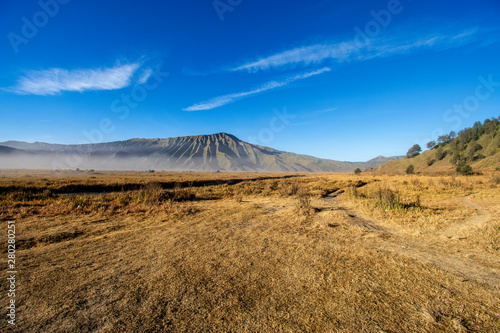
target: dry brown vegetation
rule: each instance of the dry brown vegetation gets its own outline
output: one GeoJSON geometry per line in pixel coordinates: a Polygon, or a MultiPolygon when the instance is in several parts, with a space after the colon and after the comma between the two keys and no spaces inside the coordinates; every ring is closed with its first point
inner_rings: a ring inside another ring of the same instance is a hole
{"type": "MultiPolygon", "coordinates": [[[[0,181],[0,218],[6,231],[6,220],[15,220],[17,229],[18,317],[16,328],[8,327],[5,319],[0,320],[0,331],[29,332],[472,332],[500,332],[500,173],[469,177],[391,176],[324,174],[319,175],[215,173],[59,173],[2,171],[0,181]]],[[[6,283],[0,283],[1,308],[6,309],[6,283]]],[[[6,232],[2,232],[0,238],[3,249],[2,268],[6,262],[6,232]]]]}

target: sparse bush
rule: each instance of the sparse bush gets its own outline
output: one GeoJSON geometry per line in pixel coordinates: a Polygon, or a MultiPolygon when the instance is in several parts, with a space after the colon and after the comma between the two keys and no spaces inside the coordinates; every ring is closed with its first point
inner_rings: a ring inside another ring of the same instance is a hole
{"type": "Polygon", "coordinates": [[[357,169],[353,172],[357,175],[361,174],[362,170],[359,168],[355,168],[357,169]]]}
{"type": "Polygon", "coordinates": [[[430,166],[435,163],[436,160],[434,159],[429,158],[427,161],[427,165],[430,166]]]}
{"type": "Polygon", "coordinates": [[[137,194],[137,199],[142,203],[152,204],[156,204],[160,202],[162,198],[162,194],[163,190],[160,184],[158,183],[148,183],[139,190],[137,194]]]}
{"type": "Polygon", "coordinates": [[[414,167],[411,163],[407,168],[406,170],[406,174],[410,174],[409,175],[416,173],[414,171],[414,167]]]}
{"type": "Polygon", "coordinates": [[[490,180],[490,183],[494,185],[499,185],[500,183],[500,175],[493,175],[490,180]]]}
{"type": "Polygon", "coordinates": [[[351,186],[350,189],[350,195],[354,198],[358,198],[359,194],[356,186],[351,186]]]}
{"type": "Polygon", "coordinates": [[[372,197],[377,201],[377,205],[386,211],[391,210],[397,212],[397,211],[406,210],[413,208],[421,208],[420,199],[419,195],[412,197],[407,197],[403,198],[399,191],[394,191],[389,188],[379,187],[376,191],[372,193],[372,197]]]}
{"type": "Polygon", "coordinates": [[[282,183],[281,187],[279,188],[279,192],[281,196],[292,196],[298,194],[298,193],[300,189],[299,185],[297,181],[291,181],[293,182],[288,182],[282,183]]]}
{"type": "Polygon", "coordinates": [[[190,188],[182,188],[180,184],[177,184],[171,192],[170,198],[175,201],[180,201],[193,200],[196,196],[191,192],[190,188]]]}
{"type": "Polygon", "coordinates": [[[301,215],[309,216],[313,214],[315,211],[311,204],[311,200],[310,196],[308,192],[302,188],[297,194],[297,196],[295,204],[297,212],[301,215]]]}
{"type": "Polygon", "coordinates": [[[289,187],[289,191],[290,195],[294,195],[298,193],[299,190],[299,186],[297,182],[292,182],[289,187]]]}
{"type": "Polygon", "coordinates": [[[278,188],[278,182],[277,180],[273,180],[273,181],[269,183],[269,190],[274,191],[278,188]]]}

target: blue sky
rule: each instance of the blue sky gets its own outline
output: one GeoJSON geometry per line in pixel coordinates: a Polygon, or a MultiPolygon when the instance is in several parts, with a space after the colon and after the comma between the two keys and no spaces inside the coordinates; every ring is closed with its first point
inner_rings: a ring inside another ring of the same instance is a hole
{"type": "Polygon", "coordinates": [[[41,141],[55,143],[91,143],[140,138],[158,138],[227,132],[249,142],[287,151],[340,160],[361,161],[380,155],[403,155],[415,142],[423,145],[438,135],[472,125],[474,121],[500,116],[500,4],[497,0],[457,1],[392,0],[388,1],[268,1],[254,0],[114,1],[43,0],[39,1],[1,1],[0,7],[0,140],[41,141]]]}

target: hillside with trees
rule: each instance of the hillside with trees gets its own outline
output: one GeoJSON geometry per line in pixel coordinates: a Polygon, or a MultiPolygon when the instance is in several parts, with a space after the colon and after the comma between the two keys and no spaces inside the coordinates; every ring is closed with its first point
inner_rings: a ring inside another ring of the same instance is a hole
{"type": "Polygon", "coordinates": [[[397,161],[390,161],[377,168],[370,170],[378,173],[391,174],[420,173],[432,174],[435,173],[455,173],[467,175],[500,170],[500,118],[496,118],[486,119],[484,122],[476,121],[472,127],[466,128],[456,133],[453,131],[448,134],[442,135],[435,140],[428,142],[426,146],[427,150],[422,152],[422,148],[418,145],[412,146],[408,151],[404,159],[397,161]]]}

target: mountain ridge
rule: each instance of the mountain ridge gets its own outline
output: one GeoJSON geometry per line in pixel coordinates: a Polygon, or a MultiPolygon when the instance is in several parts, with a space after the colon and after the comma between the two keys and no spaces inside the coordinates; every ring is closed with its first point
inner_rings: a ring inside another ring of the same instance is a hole
{"type": "Polygon", "coordinates": [[[14,155],[24,155],[17,157],[25,159],[24,164],[28,163],[47,168],[49,162],[50,169],[59,168],[86,168],[111,170],[137,170],[150,169],[173,170],[212,171],[218,170],[225,171],[249,171],[304,172],[351,172],[357,168],[365,169],[378,166],[387,161],[398,159],[401,157],[386,157],[378,156],[366,162],[352,162],[318,158],[313,156],[282,151],[267,147],[248,143],[231,134],[221,132],[213,134],[149,139],[139,138],[133,138],[128,140],[99,143],[63,145],[40,142],[31,143],[19,141],[11,141],[1,142],[0,145],[19,150],[20,152],[4,154],[0,151],[0,168],[20,166],[24,163],[15,163],[14,155]],[[67,161],[72,158],[76,160],[72,162],[67,161]],[[47,157],[50,161],[44,161],[47,157]]]}

